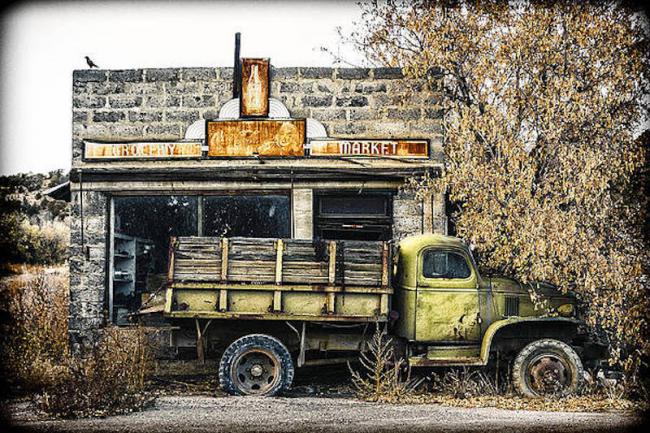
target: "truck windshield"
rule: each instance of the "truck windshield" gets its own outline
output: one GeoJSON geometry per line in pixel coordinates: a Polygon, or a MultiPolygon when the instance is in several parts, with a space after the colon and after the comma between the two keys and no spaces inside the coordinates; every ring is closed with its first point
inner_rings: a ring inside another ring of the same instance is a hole
{"type": "Polygon", "coordinates": [[[452,252],[429,250],[424,252],[423,263],[423,273],[424,277],[429,278],[464,279],[469,277],[471,272],[465,258],[460,254],[452,252]]]}

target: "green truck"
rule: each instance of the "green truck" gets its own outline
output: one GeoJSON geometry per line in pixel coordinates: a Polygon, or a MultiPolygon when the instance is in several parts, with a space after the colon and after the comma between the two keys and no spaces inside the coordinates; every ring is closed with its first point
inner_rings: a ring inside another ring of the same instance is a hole
{"type": "Polygon", "coordinates": [[[295,367],[348,362],[365,349],[377,323],[386,326],[398,353],[412,367],[481,366],[510,364],[514,388],[526,396],[575,393],[581,386],[586,366],[597,360],[602,347],[592,342],[583,324],[576,316],[575,299],[545,284],[536,284],[536,293],[544,298],[533,303],[529,287],[509,278],[480,275],[469,245],[457,238],[432,233],[405,238],[397,246],[390,242],[366,241],[198,237],[181,237],[171,239],[168,279],[163,313],[173,321],[195,321],[198,346],[209,341],[212,349],[221,353],[218,375],[222,386],[229,393],[239,395],[275,395],[291,386],[295,367]]]}

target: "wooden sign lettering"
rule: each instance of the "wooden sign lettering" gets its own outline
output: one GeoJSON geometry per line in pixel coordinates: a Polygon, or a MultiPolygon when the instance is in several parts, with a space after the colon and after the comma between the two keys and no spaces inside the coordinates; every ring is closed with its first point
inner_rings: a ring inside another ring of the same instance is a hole
{"type": "Polygon", "coordinates": [[[202,153],[201,147],[202,143],[198,142],[141,142],[119,143],[103,143],[84,141],[84,159],[159,159],[201,157],[202,153]]]}
{"type": "Polygon", "coordinates": [[[429,141],[425,139],[315,139],[311,141],[311,156],[364,156],[416,158],[428,158],[429,154],[429,141]]]}
{"type": "Polygon", "coordinates": [[[208,156],[225,157],[258,156],[304,156],[304,148],[306,125],[305,119],[242,119],[238,120],[218,120],[206,122],[206,135],[208,146],[208,156]]]}
{"type": "Polygon", "coordinates": [[[249,117],[267,117],[269,113],[269,59],[245,59],[242,59],[241,91],[240,100],[240,117],[244,118],[249,117]]]}

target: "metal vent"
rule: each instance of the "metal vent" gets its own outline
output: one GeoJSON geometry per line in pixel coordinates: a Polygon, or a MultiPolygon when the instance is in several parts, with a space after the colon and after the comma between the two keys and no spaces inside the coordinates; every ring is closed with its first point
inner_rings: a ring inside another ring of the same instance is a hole
{"type": "Polygon", "coordinates": [[[511,316],[519,316],[519,297],[507,296],[505,298],[505,307],[504,316],[510,317],[511,316]]]}

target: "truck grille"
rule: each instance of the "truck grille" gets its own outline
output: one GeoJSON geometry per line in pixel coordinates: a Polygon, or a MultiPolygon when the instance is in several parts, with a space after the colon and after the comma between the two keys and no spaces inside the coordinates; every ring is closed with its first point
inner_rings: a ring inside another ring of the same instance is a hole
{"type": "Polygon", "coordinates": [[[505,297],[505,307],[504,316],[519,316],[519,298],[517,297],[512,296],[509,296],[505,297]]]}

